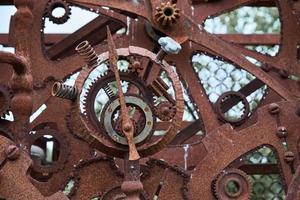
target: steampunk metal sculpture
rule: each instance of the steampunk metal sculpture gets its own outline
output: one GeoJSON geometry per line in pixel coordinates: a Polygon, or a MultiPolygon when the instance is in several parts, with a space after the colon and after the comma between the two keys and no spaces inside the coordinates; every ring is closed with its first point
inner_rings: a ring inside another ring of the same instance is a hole
{"type": "Polygon", "coordinates": [[[15,47],[15,54],[0,52],[0,116],[12,112],[13,120],[0,119],[0,198],[5,199],[146,199],[240,199],[250,199],[254,192],[255,185],[251,177],[258,174],[278,174],[287,199],[299,199],[300,114],[299,89],[300,65],[299,60],[300,28],[299,24],[300,2],[296,0],[218,0],[169,1],[145,0],[47,0],[41,1],[25,0],[3,1],[3,4],[14,4],[18,11],[12,16],[8,42],[1,41],[15,47]],[[254,6],[274,6],[279,8],[282,27],[280,36],[260,35],[219,35],[208,33],[202,25],[206,19],[245,5],[254,6]],[[253,78],[239,89],[223,92],[213,104],[210,100],[203,83],[192,66],[191,57],[196,54],[217,59],[220,66],[225,63],[238,70],[246,70],[253,78]],[[101,15],[88,24],[53,45],[44,31],[45,18],[56,24],[64,24],[69,20],[71,12],[70,5],[90,10],[101,15]],[[262,147],[270,148],[278,162],[271,163],[249,164],[248,156],[262,147]],[[274,58],[243,48],[247,44],[280,44],[280,51],[274,58]],[[247,97],[259,89],[263,91],[258,105],[254,108],[247,97]],[[51,162],[47,158],[44,150],[50,141],[52,145],[51,162]],[[192,121],[183,121],[183,114],[187,109],[193,117],[192,121]],[[69,86],[65,81],[78,72],[75,84],[69,86]],[[239,115],[233,117],[229,111],[238,104],[240,110],[239,115]],[[52,13],[57,6],[65,11],[59,18],[52,13]],[[40,113],[34,120],[30,117],[37,109],[40,113]],[[101,107],[96,109],[96,103],[100,95],[101,107]],[[259,62],[259,66],[250,62],[249,57],[259,62]],[[118,30],[124,28],[127,34],[119,34],[118,30]],[[44,105],[46,109],[42,111],[38,108],[44,105]]]}

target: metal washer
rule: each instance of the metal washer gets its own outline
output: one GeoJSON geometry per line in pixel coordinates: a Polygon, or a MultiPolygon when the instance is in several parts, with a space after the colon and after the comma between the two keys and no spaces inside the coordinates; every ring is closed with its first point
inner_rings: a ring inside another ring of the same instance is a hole
{"type": "MultiPolygon", "coordinates": [[[[125,96],[125,100],[127,104],[131,104],[135,106],[140,108],[144,112],[145,118],[146,123],[144,128],[134,139],[135,144],[141,143],[142,142],[149,136],[154,125],[153,114],[151,109],[146,102],[142,100],[142,99],[135,96],[125,96]]],[[[119,99],[115,99],[115,100],[111,102],[109,106],[105,109],[104,114],[104,127],[107,133],[112,140],[123,145],[128,145],[127,140],[126,138],[121,136],[115,131],[111,122],[111,120],[113,116],[114,111],[119,107],[120,107],[119,99]]]]}

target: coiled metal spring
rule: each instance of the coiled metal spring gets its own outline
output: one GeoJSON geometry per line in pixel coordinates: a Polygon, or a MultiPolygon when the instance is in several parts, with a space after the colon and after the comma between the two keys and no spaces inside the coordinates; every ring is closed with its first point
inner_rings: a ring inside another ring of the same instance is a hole
{"type": "Polygon", "coordinates": [[[105,92],[109,97],[110,98],[111,98],[116,95],[114,93],[113,91],[109,85],[104,86],[103,88],[105,92]]]}
{"type": "Polygon", "coordinates": [[[72,86],[67,85],[60,82],[55,82],[52,88],[52,96],[53,96],[57,97],[74,101],[77,98],[78,92],[77,88],[72,86]]]}
{"type": "Polygon", "coordinates": [[[84,41],[77,45],[78,46],[74,49],[79,53],[79,55],[83,57],[84,61],[88,64],[88,66],[92,67],[93,66],[97,66],[98,64],[98,56],[95,51],[93,47],[90,45],[88,41],[84,41]]]}

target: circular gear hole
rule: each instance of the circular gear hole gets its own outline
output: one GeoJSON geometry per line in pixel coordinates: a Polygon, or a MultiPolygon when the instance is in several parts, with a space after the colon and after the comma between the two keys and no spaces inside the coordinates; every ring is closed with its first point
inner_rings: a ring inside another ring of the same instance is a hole
{"type": "Polygon", "coordinates": [[[164,9],[163,12],[165,16],[169,16],[168,17],[173,15],[174,14],[174,10],[170,7],[168,7],[164,9]]]}
{"type": "Polygon", "coordinates": [[[240,195],[242,191],[240,184],[236,181],[235,180],[232,180],[228,181],[228,182],[225,187],[225,191],[228,196],[231,197],[236,197],[240,195]]]}
{"type": "Polygon", "coordinates": [[[53,9],[52,8],[51,14],[53,17],[58,18],[63,17],[66,13],[66,9],[65,11],[64,7],[59,6],[57,7],[53,9]]]}
{"type": "Polygon", "coordinates": [[[57,139],[50,135],[42,135],[44,136],[40,137],[34,141],[33,145],[31,145],[30,150],[30,154],[32,159],[35,160],[39,160],[37,161],[41,163],[41,165],[47,166],[48,165],[52,165],[57,161],[59,160],[60,150],[60,145],[57,139]]]}

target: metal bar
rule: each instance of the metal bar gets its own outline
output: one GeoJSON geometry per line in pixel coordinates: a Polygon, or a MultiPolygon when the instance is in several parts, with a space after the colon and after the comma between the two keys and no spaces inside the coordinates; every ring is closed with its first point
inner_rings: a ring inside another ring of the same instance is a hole
{"type": "Polygon", "coordinates": [[[0,3],[0,5],[14,5],[14,0],[1,0],[0,3]]]}
{"type": "Polygon", "coordinates": [[[238,168],[240,169],[246,173],[251,175],[254,174],[279,174],[278,164],[247,164],[242,166],[238,168]]]}
{"type": "MultiPolygon", "coordinates": [[[[219,37],[220,37],[226,41],[238,44],[245,45],[273,45],[280,44],[280,36],[276,34],[248,34],[250,35],[242,34],[214,34],[219,37]]],[[[49,46],[61,41],[69,35],[70,36],[69,34],[45,34],[44,37],[45,45],[49,46]]],[[[8,38],[8,34],[4,33],[0,34],[0,44],[2,44],[5,46],[9,46],[8,38]]]]}
{"type": "MultiPolygon", "coordinates": [[[[260,0],[249,4],[248,6],[259,7],[259,6],[266,7],[272,7],[276,6],[276,3],[272,0],[260,0]]],[[[192,0],[192,4],[196,5],[194,4],[206,3],[210,3],[206,1],[208,0],[192,0]]],[[[213,1],[212,2],[213,4],[213,1]]]]}
{"type": "Polygon", "coordinates": [[[106,32],[102,29],[108,24],[112,32],[113,33],[122,28],[122,25],[116,21],[110,20],[102,16],[99,16],[92,21],[75,32],[69,35],[65,38],[51,47],[51,48],[47,50],[47,53],[50,59],[55,59],[64,57],[67,55],[71,55],[75,53],[75,48],[77,44],[84,40],[88,40],[91,44],[91,45],[95,45],[106,39],[106,32]]]}
{"type": "Polygon", "coordinates": [[[172,145],[181,144],[185,142],[187,140],[193,136],[199,131],[203,128],[203,125],[201,121],[200,120],[196,120],[196,121],[192,123],[188,126],[180,131],[171,142],[170,144],[172,145]]]}

